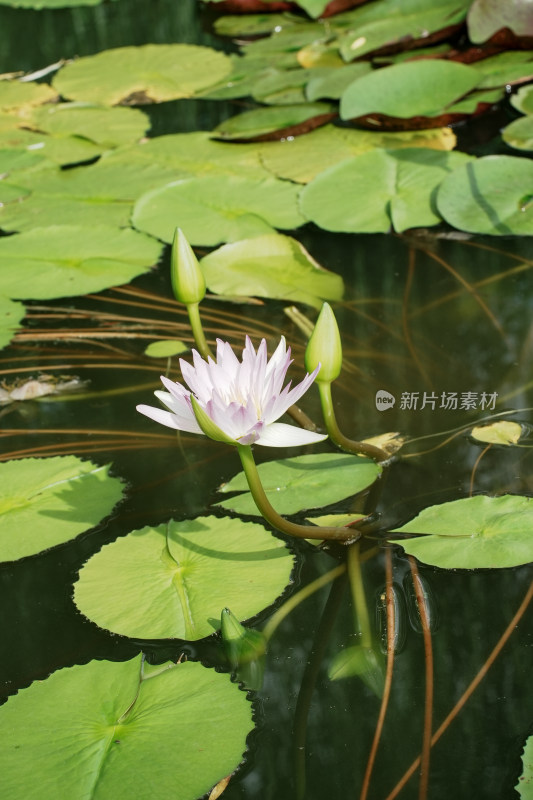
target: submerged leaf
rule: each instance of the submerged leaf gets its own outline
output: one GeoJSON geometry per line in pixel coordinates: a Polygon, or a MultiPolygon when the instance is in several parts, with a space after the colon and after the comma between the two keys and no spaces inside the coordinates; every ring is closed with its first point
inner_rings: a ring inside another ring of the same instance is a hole
{"type": "Polygon", "coordinates": [[[8,461],[0,464],[0,561],[11,561],[35,554],[71,539],[96,524],[109,513],[122,496],[122,485],[119,479],[109,476],[109,466],[99,466],[89,461],[83,461],[73,456],[47,458],[32,458],[8,461]]]}
{"type": "Polygon", "coordinates": [[[201,263],[208,287],[214,293],[232,296],[253,296],[274,298],[295,302],[303,302],[320,309],[323,299],[340,300],[343,294],[343,282],[341,277],[320,267],[298,241],[288,236],[274,233],[225,245],[204,257],[201,263]]]}
{"type": "Polygon", "coordinates": [[[533,538],[530,533],[533,522],[533,498],[514,495],[504,495],[496,497],[479,495],[425,508],[415,519],[390,533],[415,534],[427,534],[418,538],[400,541],[406,553],[414,556],[422,562],[449,569],[506,568],[533,562],[533,538]]]}
{"type": "Polygon", "coordinates": [[[74,600],[80,611],[101,627],[123,635],[142,639],[179,638],[190,640],[202,639],[220,628],[220,610],[229,605],[239,621],[252,617],[274,602],[290,581],[293,558],[284,543],[275,538],[260,525],[228,518],[200,517],[192,520],[172,521],[154,528],[148,527],[133,532],[104,547],[84,565],[74,589],[74,600]]]}
{"type": "Polygon", "coordinates": [[[157,797],[178,800],[195,800],[239,765],[246,747],[246,736],[253,727],[252,708],[244,692],[225,675],[191,662],[150,666],[138,656],[126,662],[97,661],[59,670],[43,681],[37,681],[11,698],[0,710],[0,732],[4,743],[0,756],[3,791],[7,797],[31,800],[55,800],[59,798],[108,798],[131,797],[141,800],[157,797]],[[28,753],[32,755],[32,768],[28,769],[28,753]]]}
{"type": "MultiPolygon", "coordinates": [[[[300,456],[260,464],[258,469],[263,487],[270,501],[279,514],[294,514],[305,509],[318,508],[335,503],[359,492],[371,485],[381,475],[381,468],[371,460],[357,458],[347,454],[330,454],[325,453],[300,456]]],[[[240,514],[260,515],[249,491],[244,493],[216,504],[240,514]]],[[[219,490],[224,493],[239,492],[249,489],[244,472],[240,472],[219,490]]]]}

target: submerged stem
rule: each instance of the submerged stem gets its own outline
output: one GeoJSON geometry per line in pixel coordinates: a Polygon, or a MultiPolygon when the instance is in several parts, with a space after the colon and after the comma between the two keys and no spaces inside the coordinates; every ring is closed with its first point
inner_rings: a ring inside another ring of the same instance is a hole
{"type": "Polygon", "coordinates": [[[359,543],[355,543],[348,548],[348,557],[347,566],[355,614],[356,618],[355,622],[361,637],[361,645],[368,648],[372,648],[372,639],[369,614],[364,588],[360,560],[360,554],[359,543]]]}
{"type": "Polygon", "coordinates": [[[338,426],[334,410],[331,392],[331,382],[325,382],[317,381],[317,385],[319,390],[323,415],[327,431],[330,438],[333,442],[343,450],[350,453],[361,454],[377,461],[384,461],[388,459],[388,455],[380,448],[370,444],[350,439],[345,436],[340,430],[338,426]]]}
{"type": "Polygon", "coordinates": [[[304,538],[336,540],[346,543],[354,542],[362,535],[356,528],[316,526],[305,526],[288,521],[278,514],[270,503],[262,485],[250,445],[242,445],[238,444],[237,448],[250,490],[258,509],[267,522],[282,532],[300,538],[304,538]]]}

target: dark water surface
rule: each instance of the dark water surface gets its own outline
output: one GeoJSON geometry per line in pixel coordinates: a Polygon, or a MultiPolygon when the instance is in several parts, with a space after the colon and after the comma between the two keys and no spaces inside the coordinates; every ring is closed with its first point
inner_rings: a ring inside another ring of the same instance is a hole
{"type": "MultiPolygon", "coordinates": [[[[532,424],[533,301],[530,240],[421,236],[413,237],[332,235],[308,226],[295,234],[322,265],[343,275],[347,287],[345,301],[335,308],[344,341],[344,371],[334,390],[340,425],[350,435],[362,437],[397,430],[417,440],[405,448],[407,457],[390,468],[375,507],[385,527],[397,527],[426,506],[459,498],[473,492],[532,494],[533,484],[531,449],[492,447],[475,466],[483,448],[462,432],[437,449],[448,437],[434,435],[471,426],[488,416],[487,411],[431,408],[429,397],[452,393],[498,393],[497,412],[517,410],[509,419],[532,424]],[[394,409],[377,410],[374,395],[381,388],[396,396],[394,409]],[[402,396],[419,394],[418,408],[402,407],[402,396]]],[[[154,662],[178,657],[183,651],[210,664],[221,662],[215,637],[198,643],[138,642],[105,633],[79,615],[71,599],[72,584],[82,563],[105,543],[137,527],[201,514],[216,498],[216,488],[241,469],[235,453],[202,438],[182,436],[182,449],[170,438],[158,447],[144,448],[134,432],[154,432],[153,424],[136,414],[135,403],[149,401],[159,379],[151,361],[142,355],[147,339],[110,340],[119,352],[107,351],[97,344],[74,345],[59,338],[53,343],[27,339],[2,351],[1,369],[31,365],[45,372],[51,363],[79,364],[64,371],[90,380],[87,396],[69,400],[53,399],[4,408],[0,421],[3,428],[21,432],[1,440],[4,456],[28,449],[72,444],[71,451],[108,464],[129,483],[128,495],[111,520],[73,542],[40,555],[0,567],[1,616],[0,694],[5,697],[63,667],[99,659],[124,660],[144,650],[154,662]],[[94,355],[99,359],[91,370],[85,366],[94,355]]],[[[340,585],[315,594],[287,618],[270,643],[264,686],[255,696],[256,729],[250,737],[246,763],[223,794],[229,800],[292,800],[305,762],[308,800],[358,799],[379,709],[378,699],[357,678],[333,682],[326,677],[329,660],[353,635],[353,614],[348,591],[340,585]]],[[[533,732],[533,702],[530,689],[533,636],[530,613],[525,615],[477,689],[431,752],[430,800],[513,800],[521,768],[520,755],[526,737],[533,732]]],[[[59,59],[129,44],[179,41],[221,46],[203,27],[207,17],[192,0],[124,0],[95,7],[33,12],[0,7],[1,72],[37,69],[59,59]]],[[[530,568],[451,572],[421,565],[420,571],[439,618],[433,633],[435,691],[433,729],[438,727],[484,664],[525,596],[533,576],[530,568]]],[[[384,800],[421,750],[424,706],[424,652],[422,636],[405,617],[405,644],[395,660],[392,694],[368,797],[384,800]]],[[[282,332],[295,351],[295,376],[302,368],[305,337],[283,312],[283,304],[272,301],[265,306],[232,305],[210,300],[205,303],[208,335],[222,335],[240,348],[245,330],[274,343],[282,332]]],[[[115,303],[128,297],[110,290],[98,300],[81,298],[45,304],[62,310],[85,309],[93,313],[86,324],[96,326],[100,310],[137,314],[145,320],[146,332],[160,332],[162,323],[174,325],[177,338],[190,339],[183,311],[161,304],[152,310],[115,303]]],[[[182,101],[145,109],[153,119],[153,134],[208,128],[237,111],[235,105],[202,101],[182,101]]],[[[298,565],[291,592],[335,566],[337,558],[297,542],[298,565]]],[[[384,555],[380,553],[365,564],[364,579],[372,616],[384,586],[384,555]]],[[[168,254],[156,273],[133,282],[139,288],[169,299],[168,254]]],[[[394,582],[409,595],[409,564],[400,548],[393,549],[394,582]]],[[[65,330],[79,322],[43,322],[34,302],[26,323],[28,331],[65,330]]],[[[319,420],[318,396],[311,390],[302,403],[308,415],[319,420]]],[[[399,795],[406,799],[418,797],[416,775],[399,795]]],[[[362,511],[360,499],[339,504],[335,511],[362,511]]],[[[274,456],[258,451],[258,460],[274,456]]]]}

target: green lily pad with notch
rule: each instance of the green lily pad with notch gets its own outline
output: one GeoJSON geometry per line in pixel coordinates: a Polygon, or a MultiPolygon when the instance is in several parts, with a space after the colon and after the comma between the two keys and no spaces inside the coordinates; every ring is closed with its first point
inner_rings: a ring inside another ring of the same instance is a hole
{"type": "Polygon", "coordinates": [[[262,525],[229,518],[199,517],[179,522],[170,521],[157,527],[145,527],[106,545],[83,566],[74,589],[74,600],[81,613],[103,628],[125,636],[141,639],[179,638],[192,641],[201,639],[219,630],[221,609],[229,606],[239,620],[249,619],[273,603],[290,582],[294,560],[285,544],[265,530],[262,525]]]}
{"type": "Polygon", "coordinates": [[[459,24],[465,19],[470,0],[414,0],[380,0],[380,2],[368,4],[342,15],[339,20],[348,30],[340,37],[339,46],[341,54],[345,61],[351,61],[375,50],[395,44],[401,45],[410,40],[423,39],[440,30],[459,24]]]}
{"type": "Polygon", "coordinates": [[[486,156],[460,166],[444,179],[437,192],[436,201],[438,211],[449,224],[464,231],[494,235],[533,235],[533,162],[527,159],[510,156],[486,156]]]}
{"type": "Polygon", "coordinates": [[[293,139],[280,142],[270,142],[261,144],[259,151],[261,161],[266,168],[278,177],[300,183],[308,183],[320,173],[333,166],[348,159],[374,149],[426,147],[437,150],[452,150],[457,140],[450,128],[435,128],[428,130],[394,132],[361,130],[350,128],[342,128],[330,124],[293,139]]]}
{"type": "Polygon", "coordinates": [[[272,134],[305,125],[317,118],[325,118],[334,113],[333,106],[323,103],[300,103],[302,104],[276,106],[256,109],[239,114],[223,122],[215,128],[212,135],[225,140],[245,140],[272,134]]]}
{"type": "Polygon", "coordinates": [[[234,176],[215,176],[209,177],[198,177],[177,181],[143,195],[135,204],[132,220],[135,227],[168,243],[172,242],[177,223],[191,245],[215,246],[221,243],[274,232],[273,227],[288,229],[299,227],[305,221],[298,210],[297,203],[298,186],[270,177],[260,180],[251,180],[234,176]]]}
{"type": "Polygon", "coordinates": [[[58,96],[56,91],[46,83],[24,82],[17,80],[0,80],[0,110],[12,112],[26,111],[32,108],[43,104],[55,102],[58,96]]]}
{"type": "Polygon", "coordinates": [[[324,229],[341,232],[387,232],[392,225],[398,233],[410,228],[435,225],[441,221],[434,207],[433,196],[436,188],[447,174],[456,166],[472,159],[463,153],[432,150],[428,148],[407,148],[393,151],[373,150],[341,163],[320,174],[302,189],[300,196],[300,205],[302,212],[308,219],[324,229]]]}
{"type": "Polygon", "coordinates": [[[150,118],[139,109],[90,105],[79,103],[59,103],[61,104],[48,105],[35,110],[31,116],[31,125],[56,137],[77,136],[107,148],[114,148],[140,139],[150,127],[150,118]]]}
{"type": "Polygon", "coordinates": [[[522,0],[474,0],[469,10],[467,20],[469,38],[476,44],[483,43],[500,30],[508,27],[516,36],[533,36],[533,19],[530,2],[522,0]]]}
{"type": "Polygon", "coordinates": [[[70,540],[86,530],[93,527],[109,514],[122,496],[123,486],[120,480],[109,475],[110,466],[99,466],[89,461],[84,461],[74,456],[19,459],[0,463],[0,561],[13,561],[42,551],[70,540]]]}
{"type": "Polygon", "coordinates": [[[273,233],[227,244],[205,256],[200,262],[209,290],[221,295],[266,297],[284,300],[291,303],[302,302],[321,310],[323,300],[341,300],[344,292],[342,277],[321,267],[298,241],[289,236],[273,233]]]}
{"type": "Polygon", "coordinates": [[[0,238],[0,260],[10,268],[0,271],[0,293],[9,297],[21,299],[48,299],[86,294],[130,282],[135,277],[145,272],[158,261],[162,248],[160,244],[151,238],[130,229],[120,229],[109,226],[98,226],[90,227],[58,225],[33,230],[13,236],[0,238]]]}
{"type": "Polygon", "coordinates": [[[191,97],[198,91],[210,86],[231,70],[231,61],[225,54],[206,47],[188,44],[147,44],[137,47],[122,47],[103,51],[95,55],[83,57],[61,69],[53,81],[54,88],[65,98],[105,105],[141,105],[191,97]]]}
{"type": "MultiPolygon", "coordinates": [[[[268,498],[278,513],[288,515],[312,508],[320,508],[340,501],[362,491],[373,483],[381,475],[381,468],[372,461],[345,454],[331,454],[324,453],[306,455],[268,462],[259,465],[258,469],[262,484],[268,498]]],[[[236,513],[261,516],[250,493],[244,472],[240,472],[218,490],[225,494],[233,492],[246,492],[216,504],[236,513]]]]}
{"type": "MultiPolygon", "coordinates": [[[[5,347],[11,340],[16,331],[20,326],[19,324],[25,316],[26,309],[22,303],[14,301],[5,296],[0,295],[0,348],[5,347]]],[[[0,184],[0,193],[1,191],[1,182],[0,184]]]]}
{"type": "Polygon", "coordinates": [[[533,85],[527,85],[529,86],[520,87],[517,92],[510,97],[511,104],[519,111],[524,114],[533,114],[533,85]]]}
{"type": "Polygon", "coordinates": [[[515,787],[515,789],[520,796],[521,800],[533,800],[533,736],[529,736],[525,743],[522,755],[522,760],[523,770],[515,787]]]}
{"type": "Polygon", "coordinates": [[[253,727],[252,707],[246,695],[230,677],[193,662],[150,666],[138,656],[126,662],[95,660],[87,664],[62,669],[11,696],[0,711],[0,729],[4,742],[0,758],[3,791],[7,797],[40,800],[90,798],[97,800],[125,797],[147,800],[156,797],[177,800],[195,800],[239,766],[246,748],[246,736],[253,727]],[[33,765],[28,769],[28,753],[33,765]]]}
{"type": "Polygon", "coordinates": [[[26,231],[38,227],[55,226],[59,220],[64,224],[91,226],[106,225],[124,226],[128,225],[135,200],[149,190],[166,183],[180,174],[177,170],[156,164],[128,162],[117,163],[103,159],[96,164],[68,170],[42,171],[28,175],[17,174],[15,182],[32,190],[32,194],[22,202],[0,210],[0,227],[8,231],[26,231]]]}
{"type": "Polygon", "coordinates": [[[429,507],[408,523],[390,532],[405,534],[414,533],[426,535],[400,542],[405,552],[416,557],[421,562],[448,569],[508,568],[533,562],[533,538],[531,534],[533,523],[533,498],[515,495],[504,495],[496,497],[479,495],[429,507]]]}
{"type": "Polygon", "coordinates": [[[502,132],[502,138],[509,146],[516,149],[529,151],[533,150],[533,113],[515,120],[504,128],[502,132]]]}
{"type": "Polygon", "coordinates": [[[472,67],[450,61],[422,60],[402,63],[376,70],[355,80],[344,92],[341,98],[340,113],[342,119],[347,120],[377,113],[393,117],[408,119],[415,116],[432,117],[446,113],[447,107],[475,88],[482,79],[482,75],[472,67]]]}

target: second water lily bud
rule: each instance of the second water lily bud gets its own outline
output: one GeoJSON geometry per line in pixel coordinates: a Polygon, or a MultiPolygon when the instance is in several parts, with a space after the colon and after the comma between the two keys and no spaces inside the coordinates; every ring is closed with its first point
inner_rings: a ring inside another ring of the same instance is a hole
{"type": "Polygon", "coordinates": [[[328,303],[324,303],[312,334],[308,342],[305,355],[305,363],[307,371],[313,371],[320,363],[321,367],[316,380],[321,383],[331,383],[339,376],[342,366],[342,348],[339,330],[333,311],[328,303]]]}
{"type": "Polygon", "coordinates": [[[206,286],[204,277],[197,259],[181,228],[176,228],[171,253],[171,276],[174,295],[178,301],[188,305],[200,303],[205,298],[206,286]]]}

